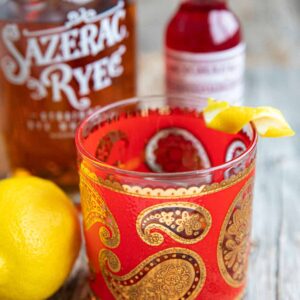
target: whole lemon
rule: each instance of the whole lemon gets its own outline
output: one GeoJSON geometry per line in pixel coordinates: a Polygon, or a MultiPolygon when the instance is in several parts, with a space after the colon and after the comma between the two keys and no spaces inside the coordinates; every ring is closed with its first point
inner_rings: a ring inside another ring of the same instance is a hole
{"type": "Polygon", "coordinates": [[[49,181],[34,177],[28,176],[7,179],[0,181],[0,300],[40,300],[49,297],[61,286],[67,277],[79,252],[81,242],[79,221],[76,210],[67,196],[54,184],[49,181]]]}

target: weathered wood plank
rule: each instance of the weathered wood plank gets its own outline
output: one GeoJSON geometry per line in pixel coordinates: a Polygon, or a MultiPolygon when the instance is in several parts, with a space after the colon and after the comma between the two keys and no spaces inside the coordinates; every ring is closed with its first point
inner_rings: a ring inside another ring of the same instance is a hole
{"type": "Polygon", "coordinates": [[[253,217],[253,223],[252,246],[251,257],[249,263],[249,273],[247,299],[251,300],[266,299],[276,299],[278,264],[278,251],[279,235],[281,228],[281,208],[282,204],[281,189],[281,164],[272,160],[268,160],[264,157],[260,157],[257,166],[256,187],[255,191],[253,217]],[[273,173],[271,177],[265,175],[273,173]]]}
{"type": "MultiPolygon", "coordinates": [[[[293,279],[293,260],[300,260],[296,250],[300,247],[300,232],[296,236],[279,238],[282,230],[287,231],[295,220],[297,211],[293,211],[292,219],[287,213],[283,215],[290,196],[286,190],[290,189],[295,191],[294,198],[299,191],[293,187],[299,185],[300,179],[296,171],[299,167],[299,163],[292,173],[293,181],[291,186],[287,185],[284,173],[289,175],[289,169],[283,173],[286,162],[289,168],[293,165],[300,149],[299,137],[291,139],[271,140],[261,140],[258,155],[259,159],[257,169],[256,191],[254,203],[253,236],[253,246],[250,263],[248,291],[247,300],[274,299],[282,300],[289,299],[300,299],[300,294],[296,289],[299,276],[293,279]],[[282,243],[286,243],[286,238],[288,242],[282,251],[282,243]],[[289,249],[293,250],[293,255],[289,257],[289,249]],[[283,273],[287,261],[289,268],[283,273]],[[282,224],[284,229],[280,228],[282,224]]],[[[247,76],[247,94],[248,104],[255,105],[269,104],[280,108],[284,111],[287,118],[298,132],[300,131],[300,120],[298,116],[299,108],[300,90],[295,88],[300,77],[300,71],[294,70],[286,70],[278,68],[260,69],[248,69],[247,76]]],[[[153,89],[159,93],[164,89],[161,82],[162,74],[162,57],[158,54],[148,54],[143,56],[141,67],[143,71],[140,78],[143,83],[141,87],[141,94],[153,93],[153,89]]],[[[76,280],[72,281],[60,291],[54,300],[82,300],[80,292],[85,297],[88,287],[85,283],[85,273],[80,273],[76,280]]],[[[296,197],[289,209],[296,207],[296,197]]]]}
{"type": "Polygon", "coordinates": [[[85,252],[83,248],[80,255],[77,261],[70,277],[63,287],[52,297],[48,300],[88,300],[88,291],[89,293],[87,278],[88,275],[86,258],[85,257],[85,252]]]}
{"type": "Polygon", "coordinates": [[[280,256],[279,265],[279,270],[278,299],[291,300],[298,300],[300,297],[299,287],[300,277],[300,209],[299,201],[300,189],[300,161],[299,156],[283,162],[283,190],[282,192],[284,200],[282,209],[283,213],[282,224],[282,228],[280,236],[279,252],[280,256]]]}
{"type": "MultiPolygon", "coordinates": [[[[260,141],[259,153],[257,185],[254,207],[253,232],[254,247],[250,263],[248,294],[248,300],[271,299],[281,300],[290,299],[300,299],[300,294],[296,289],[296,281],[293,285],[285,278],[286,274],[292,275],[294,270],[290,269],[288,273],[282,274],[282,267],[289,258],[289,252],[293,245],[285,245],[285,253],[282,252],[282,239],[286,239],[285,228],[293,225],[295,218],[291,218],[292,214],[285,213],[285,208],[289,200],[286,191],[285,175],[290,173],[285,171],[286,165],[294,165],[298,156],[297,151],[300,145],[298,138],[288,138],[290,139],[270,140],[264,139],[260,141]],[[288,298],[286,291],[288,285],[293,287],[293,298],[288,298]]],[[[247,94],[248,104],[257,105],[272,105],[281,109],[296,131],[300,131],[300,124],[298,116],[299,106],[298,100],[300,93],[296,88],[296,81],[300,75],[300,71],[294,70],[287,70],[276,68],[269,68],[249,69],[247,73],[247,94]]],[[[295,173],[293,175],[295,186],[297,181],[300,185],[300,176],[295,173]]],[[[292,259],[296,259],[296,250],[292,259]]],[[[295,189],[290,188],[295,194],[295,189]]]]}

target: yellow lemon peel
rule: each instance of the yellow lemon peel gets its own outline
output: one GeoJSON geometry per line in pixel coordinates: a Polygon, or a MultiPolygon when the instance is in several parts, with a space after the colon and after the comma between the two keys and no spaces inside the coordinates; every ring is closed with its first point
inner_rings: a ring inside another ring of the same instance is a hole
{"type": "Polygon", "coordinates": [[[244,126],[250,122],[252,122],[256,128],[259,135],[263,137],[286,137],[295,135],[295,132],[291,128],[280,111],[272,107],[256,107],[256,108],[240,106],[230,106],[226,101],[216,101],[212,99],[208,99],[208,106],[203,110],[204,117],[207,127],[213,129],[225,132],[231,134],[237,134],[244,126]]]}

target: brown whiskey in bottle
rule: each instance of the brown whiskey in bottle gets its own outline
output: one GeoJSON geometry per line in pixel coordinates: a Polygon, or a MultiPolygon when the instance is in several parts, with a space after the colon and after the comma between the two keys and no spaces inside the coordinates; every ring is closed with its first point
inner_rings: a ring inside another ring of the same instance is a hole
{"type": "Polygon", "coordinates": [[[91,0],[46,1],[42,0],[11,0],[2,5],[0,11],[0,110],[6,144],[11,171],[21,168],[25,169],[35,175],[50,179],[66,188],[77,187],[77,172],[74,134],[78,123],[95,109],[121,99],[134,96],[136,91],[135,15],[135,1],[91,0]]]}

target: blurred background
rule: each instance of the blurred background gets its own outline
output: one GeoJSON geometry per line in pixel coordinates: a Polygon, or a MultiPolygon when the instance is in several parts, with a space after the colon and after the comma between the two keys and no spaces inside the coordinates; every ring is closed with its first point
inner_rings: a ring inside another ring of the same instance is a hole
{"type": "MultiPolygon", "coordinates": [[[[252,66],[272,66],[276,65],[284,67],[300,67],[300,0],[266,0],[262,1],[256,0],[230,0],[229,3],[232,9],[239,17],[242,23],[247,44],[248,56],[248,63],[252,66]]],[[[157,0],[138,0],[139,30],[139,48],[142,53],[149,53],[162,50],[162,45],[164,29],[166,23],[178,6],[180,0],[169,0],[165,1],[157,0]]]]}
{"type": "MultiPolygon", "coordinates": [[[[247,48],[246,98],[249,105],[263,104],[276,106],[284,111],[295,127],[299,126],[298,112],[300,108],[299,102],[300,96],[299,82],[300,74],[300,0],[295,0],[230,0],[230,5],[232,9],[238,16],[242,22],[247,48]]],[[[138,12],[138,39],[139,61],[139,71],[138,75],[139,85],[138,93],[141,95],[164,92],[163,36],[166,24],[178,6],[180,0],[137,0],[138,12]]],[[[289,150],[292,155],[300,151],[299,143],[295,143],[289,150]]],[[[0,176],[7,167],[5,160],[0,159],[0,176]]],[[[3,157],[3,144],[0,136],[0,157],[3,157]]]]}
{"type": "MultiPolygon", "coordinates": [[[[272,105],[282,110],[294,129],[300,128],[300,119],[298,115],[300,107],[300,0],[230,0],[229,3],[231,8],[238,16],[242,24],[247,50],[246,97],[246,105],[272,105]]],[[[178,7],[180,0],[169,0],[165,1],[157,0],[138,0],[138,47],[140,55],[139,66],[139,94],[160,93],[164,92],[164,82],[163,43],[165,26],[178,7]]],[[[272,140],[264,141],[267,145],[260,151],[266,151],[268,155],[282,160],[285,156],[297,156],[300,150],[299,138],[281,140],[279,148],[277,141],[272,140]],[[282,148],[286,149],[283,153],[282,148]]]]}
{"type": "MultiPolygon", "coordinates": [[[[236,0],[229,1],[232,10],[239,16],[244,30],[244,35],[247,46],[247,66],[249,70],[255,69],[264,71],[269,69],[286,71],[288,69],[296,70],[300,68],[300,0],[248,0],[244,1],[236,0]]],[[[165,26],[167,22],[175,11],[181,1],[177,0],[169,0],[165,1],[157,0],[138,0],[138,15],[139,29],[138,36],[139,40],[138,45],[141,56],[141,68],[142,72],[140,80],[140,92],[147,91],[148,80],[144,80],[144,76],[148,79],[146,74],[152,66],[156,68],[156,77],[162,75],[163,69],[161,54],[163,50],[163,38],[165,26]],[[151,63],[156,60],[157,67],[151,63]]],[[[164,85],[158,81],[159,87],[162,91],[164,85]]]]}
{"type": "MultiPolygon", "coordinates": [[[[300,0],[229,0],[230,7],[238,15],[243,27],[247,50],[246,93],[245,97],[247,105],[253,106],[260,105],[270,105],[280,109],[296,132],[296,136],[292,138],[279,139],[261,139],[259,143],[258,160],[254,210],[250,271],[248,285],[247,300],[267,299],[294,300],[300,299],[300,293],[298,288],[300,280],[300,225],[298,221],[300,214],[299,196],[300,190],[300,141],[299,137],[300,125],[300,0]]],[[[174,12],[180,1],[176,0],[138,0],[139,35],[138,45],[140,53],[139,78],[139,94],[160,93],[164,91],[163,38],[166,23],[174,12]]]]}

